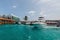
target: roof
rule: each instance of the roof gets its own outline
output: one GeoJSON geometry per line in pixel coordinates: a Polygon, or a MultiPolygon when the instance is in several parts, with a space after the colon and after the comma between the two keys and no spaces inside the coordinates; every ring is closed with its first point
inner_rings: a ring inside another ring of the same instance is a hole
{"type": "Polygon", "coordinates": [[[0,18],[0,20],[12,21],[13,21],[15,20],[4,18],[0,18]]]}

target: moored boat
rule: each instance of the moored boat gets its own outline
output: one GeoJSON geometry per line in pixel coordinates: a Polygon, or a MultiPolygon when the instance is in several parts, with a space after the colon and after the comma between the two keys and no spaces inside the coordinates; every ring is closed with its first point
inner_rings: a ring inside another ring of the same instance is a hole
{"type": "Polygon", "coordinates": [[[13,24],[15,21],[11,19],[4,18],[0,18],[0,24],[13,24]]]}

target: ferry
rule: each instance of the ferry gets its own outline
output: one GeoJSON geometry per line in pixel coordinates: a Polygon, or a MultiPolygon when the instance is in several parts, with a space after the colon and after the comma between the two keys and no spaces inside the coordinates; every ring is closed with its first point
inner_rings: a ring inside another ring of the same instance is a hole
{"type": "Polygon", "coordinates": [[[11,19],[4,18],[0,18],[0,24],[13,24],[15,21],[11,19]]]}
{"type": "Polygon", "coordinates": [[[0,15],[0,24],[16,24],[14,23],[18,24],[20,21],[20,19],[16,16],[11,14],[9,15],[0,15]]]}

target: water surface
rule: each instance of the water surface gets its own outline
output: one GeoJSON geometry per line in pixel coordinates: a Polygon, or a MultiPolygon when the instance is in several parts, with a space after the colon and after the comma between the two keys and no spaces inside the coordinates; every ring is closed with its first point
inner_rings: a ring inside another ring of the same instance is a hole
{"type": "Polygon", "coordinates": [[[25,25],[19,24],[21,25],[15,24],[3,24],[5,25],[0,25],[0,40],[60,40],[60,28],[42,28],[42,25],[25,25]],[[40,27],[36,29],[36,28],[33,27],[40,27]]]}

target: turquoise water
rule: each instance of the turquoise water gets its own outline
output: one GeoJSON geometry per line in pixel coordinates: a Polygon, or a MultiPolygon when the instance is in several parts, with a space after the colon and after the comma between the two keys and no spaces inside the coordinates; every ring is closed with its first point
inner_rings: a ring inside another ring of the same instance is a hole
{"type": "Polygon", "coordinates": [[[24,25],[12,24],[3,24],[5,25],[0,25],[0,40],[60,40],[60,28],[42,28],[42,26],[40,25],[24,25]],[[36,29],[36,28],[33,27],[40,27],[36,29]]]}

